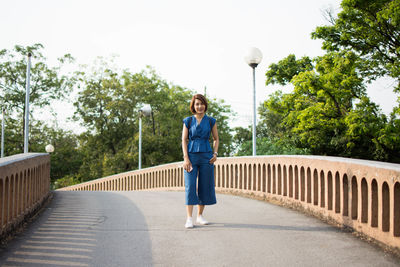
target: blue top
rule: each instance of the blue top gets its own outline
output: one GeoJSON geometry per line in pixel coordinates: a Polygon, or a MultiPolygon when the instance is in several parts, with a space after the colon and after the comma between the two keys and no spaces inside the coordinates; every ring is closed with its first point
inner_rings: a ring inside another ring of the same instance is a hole
{"type": "Polygon", "coordinates": [[[189,135],[188,152],[192,153],[201,152],[213,152],[209,142],[209,138],[212,127],[216,124],[216,119],[204,115],[199,125],[196,119],[194,116],[183,118],[183,122],[188,129],[189,135]],[[190,123],[190,129],[189,126],[189,121],[190,123]],[[211,123],[211,128],[210,126],[211,123]]]}

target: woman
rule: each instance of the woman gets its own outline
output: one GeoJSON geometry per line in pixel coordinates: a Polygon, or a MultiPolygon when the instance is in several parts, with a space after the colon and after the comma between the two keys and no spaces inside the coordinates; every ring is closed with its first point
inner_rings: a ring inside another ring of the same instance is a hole
{"type": "Polygon", "coordinates": [[[202,216],[206,204],[207,205],[216,204],[215,188],[214,181],[214,162],[217,160],[219,141],[216,120],[206,115],[208,105],[205,97],[201,94],[197,94],[192,97],[190,105],[190,110],[194,115],[183,120],[182,141],[182,145],[184,160],[183,164],[185,181],[185,191],[187,210],[187,218],[185,228],[193,228],[192,211],[193,213],[193,205],[198,205],[197,223],[204,225],[209,224],[202,216]],[[213,139],[213,148],[212,150],[209,141],[210,132],[212,133],[213,139]],[[197,182],[198,177],[198,189],[196,188],[197,182]]]}

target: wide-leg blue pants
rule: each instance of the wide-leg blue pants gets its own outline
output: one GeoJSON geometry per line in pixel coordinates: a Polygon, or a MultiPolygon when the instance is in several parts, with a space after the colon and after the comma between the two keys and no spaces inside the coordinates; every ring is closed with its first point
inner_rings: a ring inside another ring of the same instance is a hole
{"type": "Polygon", "coordinates": [[[215,184],[214,179],[214,164],[210,164],[209,160],[213,157],[212,152],[199,152],[197,153],[189,153],[189,158],[193,167],[192,171],[188,172],[184,170],[185,185],[185,189],[186,205],[211,205],[216,204],[215,184]],[[197,185],[197,179],[198,181],[198,188],[197,185]]]}

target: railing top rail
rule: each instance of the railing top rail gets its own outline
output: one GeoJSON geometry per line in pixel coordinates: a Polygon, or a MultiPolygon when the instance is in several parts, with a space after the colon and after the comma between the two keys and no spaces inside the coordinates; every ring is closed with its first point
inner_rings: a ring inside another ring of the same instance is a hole
{"type": "Polygon", "coordinates": [[[288,158],[297,159],[301,158],[303,159],[318,160],[335,162],[351,164],[355,164],[378,168],[383,168],[392,170],[396,171],[400,171],[400,164],[368,160],[349,158],[329,156],[301,155],[262,155],[258,156],[250,156],[234,157],[230,157],[218,158],[221,159],[244,159],[249,158],[253,159],[270,158],[288,158]]]}
{"type": "Polygon", "coordinates": [[[183,162],[183,161],[179,162],[175,162],[163,164],[145,168],[133,170],[128,171],[99,178],[98,178],[88,181],[74,185],[71,186],[74,186],[88,184],[92,183],[94,181],[99,181],[106,180],[118,177],[120,177],[126,174],[139,173],[145,172],[149,170],[159,169],[163,169],[164,166],[178,165],[180,168],[183,162]]]}
{"type": "Polygon", "coordinates": [[[46,153],[28,153],[24,154],[19,154],[2,158],[0,158],[0,167],[10,164],[22,161],[28,159],[40,156],[44,156],[49,154],[46,153]]]}

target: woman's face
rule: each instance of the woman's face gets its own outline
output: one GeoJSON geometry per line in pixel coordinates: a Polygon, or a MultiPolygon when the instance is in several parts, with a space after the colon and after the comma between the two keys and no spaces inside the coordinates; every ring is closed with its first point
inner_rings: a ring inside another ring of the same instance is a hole
{"type": "Polygon", "coordinates": [[[204,103],[200,100],[199,99],[195,99],[194,106],[194,108],[196,112],[196,114],[203,114],[205,111],[205,107],[204,103]]]}

